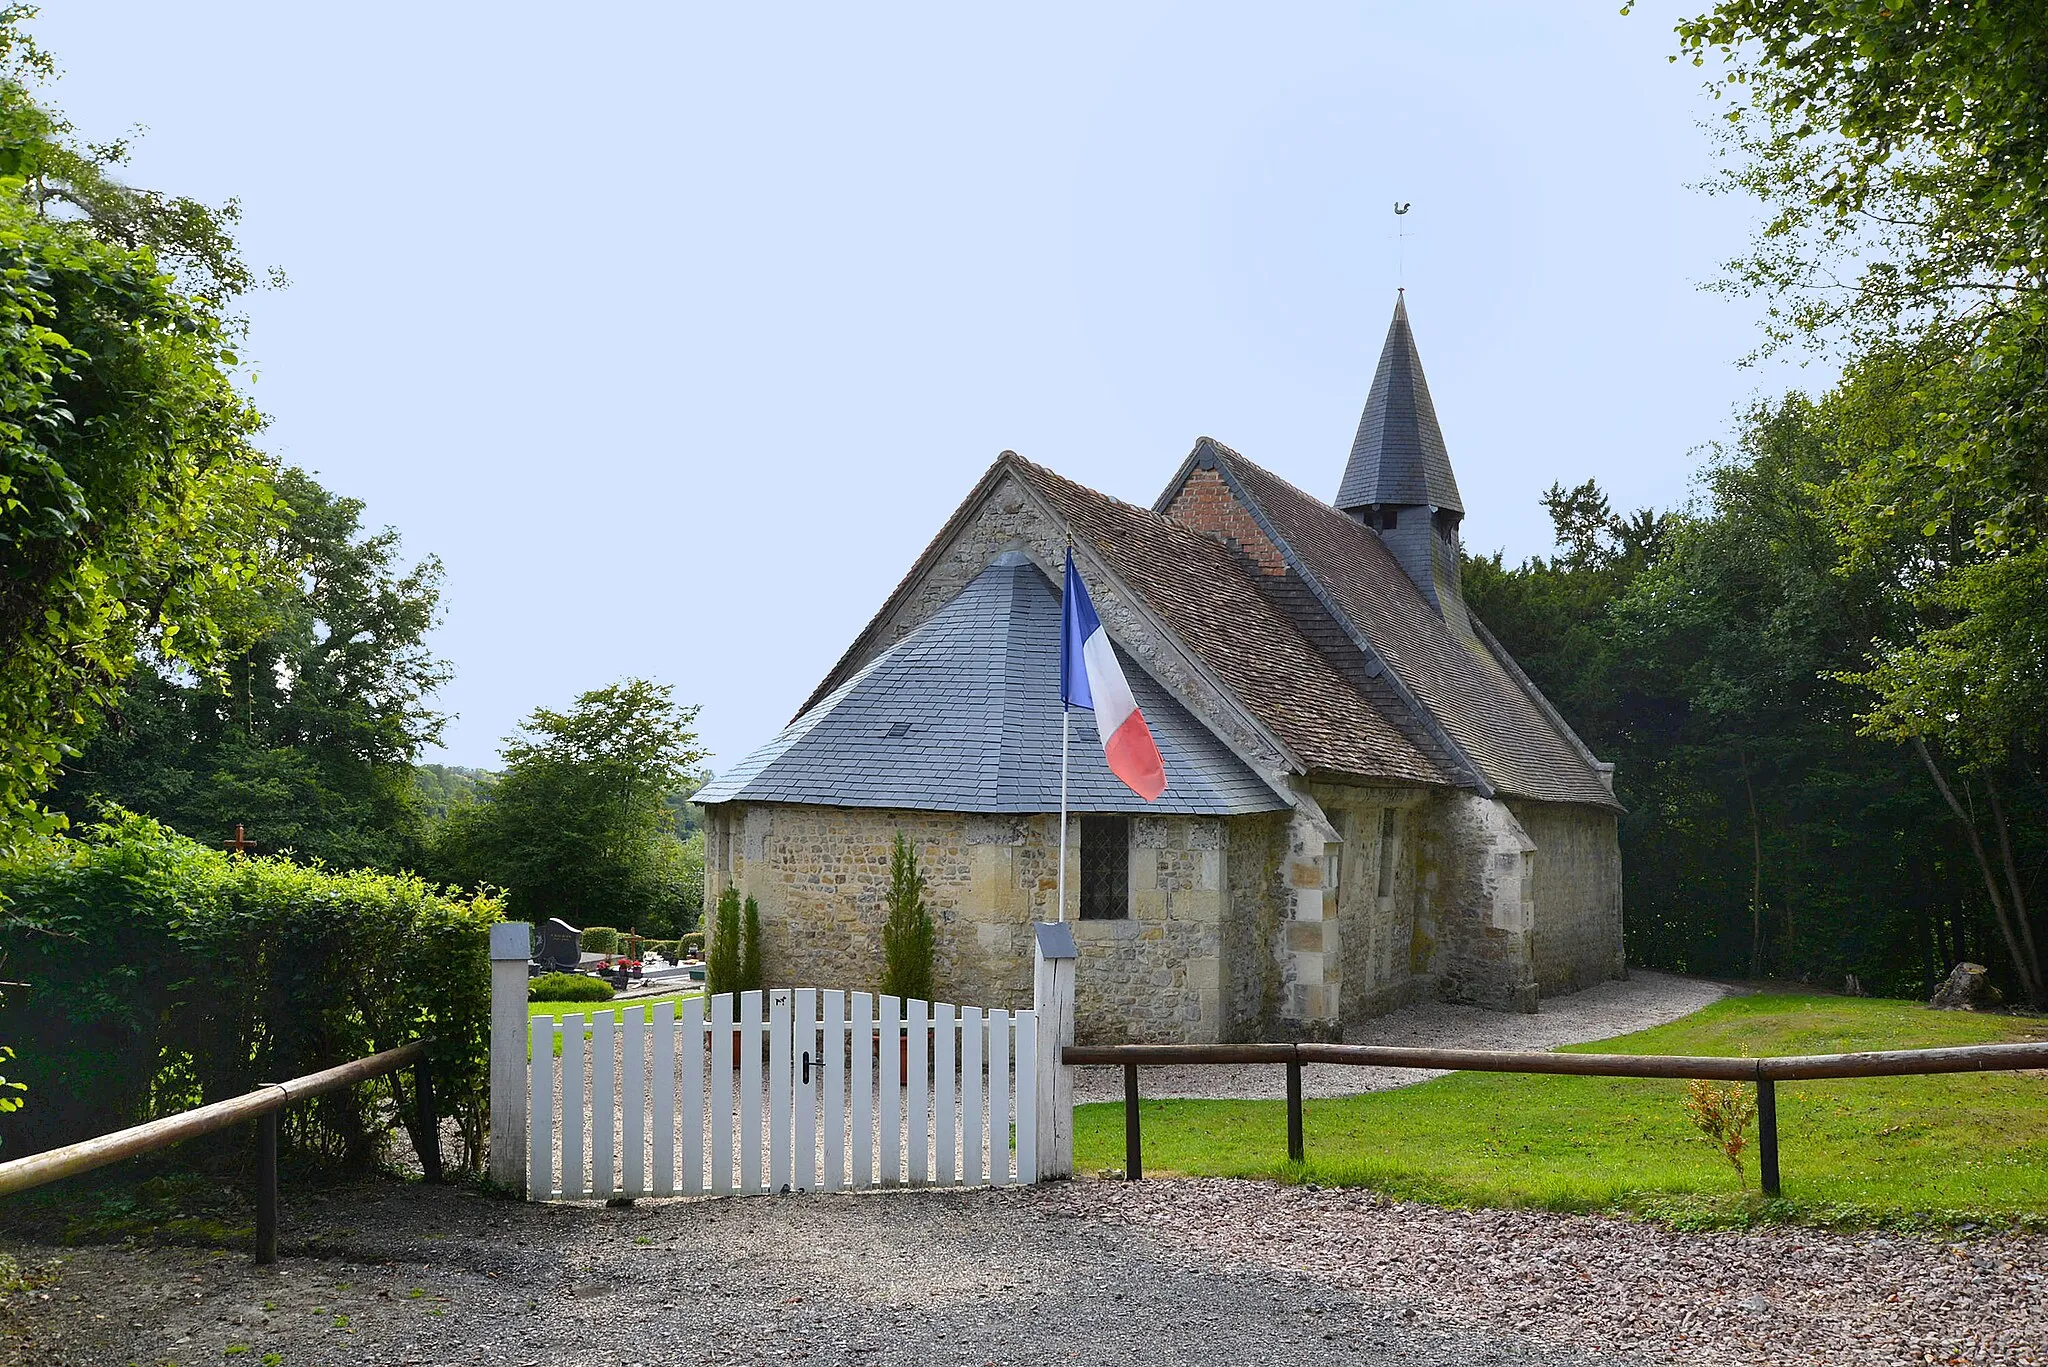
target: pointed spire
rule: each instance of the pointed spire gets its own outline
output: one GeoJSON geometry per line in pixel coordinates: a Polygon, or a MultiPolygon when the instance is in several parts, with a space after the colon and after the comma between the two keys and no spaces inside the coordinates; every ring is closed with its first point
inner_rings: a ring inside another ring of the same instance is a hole
{"type": "Polygon", "coordinates": [[[1462,515],[1463,508],[1412,333],[1402,291],[1397,304],[1334,506],[1348,512],[1374,506],[1433,507],[1462,515]]]}

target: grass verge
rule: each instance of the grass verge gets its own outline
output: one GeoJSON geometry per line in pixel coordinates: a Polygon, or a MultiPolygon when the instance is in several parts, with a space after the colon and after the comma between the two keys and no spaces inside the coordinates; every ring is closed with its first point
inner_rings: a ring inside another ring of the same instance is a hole
{"type": "MultiPolygon", "coordinates": [[[[1978,1225],[2048,1229],[2048,1074],[2037,1072],[1779,1083],[1778,1098],[1783,1197],[1766,1202],[1756,1195],[1755,1147],[1743,1155],[1743,1181],[1689,1123],[1680,1107],[1684,1082],[1461,1073],[1395,1091],[1305,1103],[1305,1164],[1287,1162],[1283,1101],[1158,1101],[1141,1103],[1146,1174],[1261,1178],[1371,1188],[1393,1197],[1442,1204],[1626,1213],[1693,1228],[1792,1222],[1835,1226],[1949,1229],[1978,1225]]],[[[2048,1020],[1931,1011],[1909,1002],[1768,994],[1725,999],[1679,1022],[1579,1048],[1593,1052],[1760,1056],[1987,1043],[2048,1037],[2048,1020]]],[[[1123,1108],[1114,1102],[1076,1108],[1076,1170],[1091,1172],[1123,1165],[1123,1108]]]]}

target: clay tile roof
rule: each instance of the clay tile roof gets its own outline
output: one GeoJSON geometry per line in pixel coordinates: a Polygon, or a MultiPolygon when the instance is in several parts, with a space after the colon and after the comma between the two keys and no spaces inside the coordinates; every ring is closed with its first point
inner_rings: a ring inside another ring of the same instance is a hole
{"type": "Polygon", "coordinates": [[[1332,658],[1316,645],[1278,599],[1286,590],[1281,583],[1262,588],[1236,551],[1161,514],[1100,494],[1019,457],[1006,456],[1022,479],[1054,508],[1078,541],[1085,543],[1282,744],[1309,768],[1357,777],[1447,786],[1458,786],[1461,776],[1388,717],[1361,684],[1356,659],[1332,658]]]}
{"type": "Polygon", "coordinates": [[[1341,621],[1359,633],[1494,788],[1504,794],[1548,801],[1618,806],[1580,742],[1474,617],[1475,638],[1457,637],[1421,595],[1380,539],[1357,521],[1218,443],[1204,442],[1238,488],[1264,518],[1293,567],[1314,586],[1341,621]]]}

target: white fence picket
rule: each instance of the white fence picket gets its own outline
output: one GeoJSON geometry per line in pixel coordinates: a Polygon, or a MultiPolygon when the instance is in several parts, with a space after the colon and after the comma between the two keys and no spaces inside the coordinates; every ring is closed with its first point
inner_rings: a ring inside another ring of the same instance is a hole
{"type": "Polygon", "coordinates": [[[941,1003],[934,1006],[933,1036],[934,1169],[932,1180],[945,1186],[957,1182],[956,1139],[957,1096],[959,1084],[956,1065],[956,1007],[941,1003]]]}
{"type": "Polygon", "coordinates": [[[769,1157],[768,1191],[786,1195],[791,1184],[792,1110],[791,1103],[792,995],[787,989],[771,992],[768,1101],[769,1157]]]}
{"type": "Polygon", "coordinates": [[[646,1028],[644,1006],[631,1006],[622,1011],[621,1090],[621,1141],[623,1152],[622,1193],[635,1198],[647,1195],[645,1148],[645,1134],[648,1097],[645,1063],[646,1028]]]}
{"type": "Polygon", "coordinates": [[[584,1017],[579,1013],[565,1016],[562,1021],[562,1050],[561,1054],[563,1155],[560,1188],[564,1199],[580,1199],[587,1194],[584,1157],[586,1135],[590,1126],[590,1106],[586,1100],[584,1087],[585,1061],[583,1033],[584,1017]]]}
{"type": "Polygon", "coordinates": [[[739,993],[740,1014],[738,1087],[739,1091],[739,1191],[750,1194],[763,1190],[762,1059],[763,1032],[762,995],[758,990],[739,993]]]}
{"type": "Polygon", "coordinates": [[[966,1007],[961,1010],[960,1042],[961,1046],[962,1147],[962,1183],[968,1185],[979,1185],[983,1182],[985,1130],[982,1091],[983,1067],[983,1020],[980,1008],[966,1007]]]}
{"type": "Polygon", "coordinates": [[[838,1191],[845,1187],[846,1135],[846,1073],[845,994],[840,991],[826,991],[823,1000],[824,1027],[821,1044],[823,1057],[823,1186],[826,1191],[838,1191]]]}
{"type": "Polygon", "coordinates": [[[652,1193],[659,1197],[672,1196],[676,1189],[674,1169],[675,1144],[675,1002],[663,1001],[654,1006],[652,1024],[652,1193]]]}
{"type": "Polygon", "coordinates": [[[815,1106],[821,1064],[817,1020],[817,990],[797,989],[792,995],[793,1015],[791,1033],[792,1066],[794,1070],[792,1093],[792,1189],[799,1193],[813,1190],[818,1184],[818,1152],[815,1106]]]}
{"type": "Polygon", "coordinates": [[[734,1083],[739,1051],[734,1023],[734,997],[730,994],[721,993],[712,999],[712,1028],[708,1042],[711,1091],[711,1110],[707,1118],[711,1142],[711,1193],[721,1195],[734,1194],[738,1189],[734,1180],[734,1083]]]}
{"type": "Polygon", "coordinates": [[[873,996],[867,992],[852,993],[849,1030],[851,1058],[849,1078],[853,1116],[851,1131],[852,1157],[851,1186],[865,1189],[875,1181],[874,1100],[874,1037],[873,996]]]}
{"type": "Polygon", "coordinates": [[[1037,1180],[1037,1012],[1030,1010],[1018,1012],[1015,1018],[1016,1040],[1016,1153],[1017,1179],[1020,1184],[1034,1184],[1037,1180]]]}
{"type": "Polygon", "coordinates": [[[616,1193],[615,1166],[617,1108],[614,1102],[615,1019],[612,1011],[599,1011],[593,1015],[592,1082],[591,1116],[593,1121],[591,1146],[593,1195],[607,1200],[616,1193]]]}
{"type": "Polygon", "coordinates": [[[1010,1182],[1009,1057],[1010,1046],[1009,1015],[1005,1009],[997,1008],[988,1012],[988,1089],[989,1185],[1004,1185],[1010,1182]]]}
{"type": "Polygon", "coordinates": [[[903,1175],[903,1136],[901,1096],[904,1043],[899,998],[883,994],[879,997],[878,1064],[880,1083],[880,1130],[877,1142],[880,1150],[879,1181],[884,1185],[900,1185],[903,1175]]]}
{"type": "Polygon", "coordinates": [[[704,1071],[706,1051],[704,1000],[698,997],[684,1001],[680,1030],[681,1074],[679,1083],[682,1116],[680,1127],[681,1191],[687,1195],[701,1194],[705,1189],[704,1071]]]}
{"type": "Polygon", "coordinates": [[[904,1069],[906,1088],[904,1103],[908,1159],[907,1181],[922,1185],[929,1180],[930,1127],[927,1097],[929,1073],[930,1003],[914,999],[907,1002],[906,1043],[904,1069]]]}
{"type": "Polygon", "coordinates": [[[553,1195],[555,1083],[555,1020],[548,1015],[531,1018],[529,1036],[529,1106],[528,1199],[547,1200],[553,1195]]]}

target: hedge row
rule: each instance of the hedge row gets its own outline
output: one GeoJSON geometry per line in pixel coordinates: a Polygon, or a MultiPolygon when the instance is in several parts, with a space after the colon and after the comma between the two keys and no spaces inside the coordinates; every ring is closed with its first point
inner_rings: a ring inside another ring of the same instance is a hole
{"type": "MultiPolygon", "coordinates": [[[[36,842],[0,865],[0,926],[7,949],[4,977],[24,983],[0,997],[0,1039],[19,1050],[9,1074],[29,1084],[24,1109],[0,1118],[0,1152],[14,1156],[116,1129],[428,1036],[438,1105],[462,1130],[461,1164],[480,1167],[486,1131],[489,993],[488,927],[501,916],[494,898],[453,894],[411,876],[335,872],[275,858],[234,856],[199,845],[146,818],[120,813],[84,837],[36,842]]],[[[412,1124],[410,1078],[400,1075],[288,1108],[281,1116],[281,1137],[301,1152],[356,1165],[378,1160],[396,1118],[412,1124]]]]}

